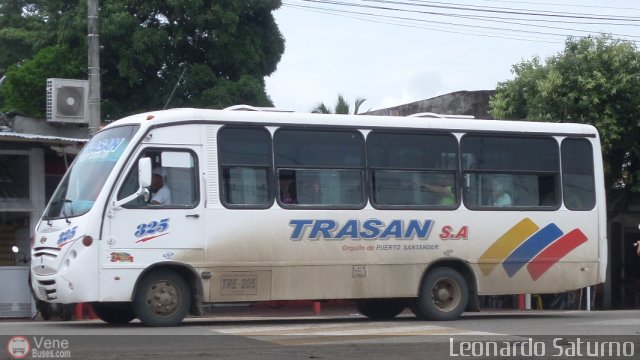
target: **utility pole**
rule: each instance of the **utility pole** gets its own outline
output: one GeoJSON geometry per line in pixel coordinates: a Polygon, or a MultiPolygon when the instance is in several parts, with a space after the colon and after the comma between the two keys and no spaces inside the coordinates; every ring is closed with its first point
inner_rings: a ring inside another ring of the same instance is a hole
{"type": "Polygon", "coordinates": [[[88,96],[89,100],[88,108],[89,112],[89,134],[93,136],[99,129],[101,116],[100,109],[101,94],[100,89],[99,43],[98,24],[98,0],[87,0],[88,28],[88,72],[89,92],[88,96]]]}

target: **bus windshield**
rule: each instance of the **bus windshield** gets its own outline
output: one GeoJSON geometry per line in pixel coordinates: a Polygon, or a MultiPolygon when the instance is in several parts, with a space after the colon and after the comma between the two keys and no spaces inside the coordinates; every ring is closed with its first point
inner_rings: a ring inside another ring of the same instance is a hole
{"type": "Polygon", "coordinates": [[[129,142],[137,130],[139,126],[122,126],[103,131],[94,136],[79,154],[75,161],[56,190],[43,216],[45,220],[71,217],[83,215],[91,209],[105,182],[116,163],[122,155],[129,142]]]}

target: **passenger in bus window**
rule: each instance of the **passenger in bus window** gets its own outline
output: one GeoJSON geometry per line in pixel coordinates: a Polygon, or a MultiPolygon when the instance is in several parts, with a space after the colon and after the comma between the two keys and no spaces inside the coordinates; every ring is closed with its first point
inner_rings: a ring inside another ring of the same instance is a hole
{"type": "Polygon", "coordinates": [[[150,190],[152,194],[150,204],[153,205],[166,205],[171,203],[171,192],[169,188],[164,183],[162,175],[158,172],[154,172],[152,176],[152,183],[150,187],[150,190]]]}
{"type": "Polygon", "coordinates": [[[456,199],[451,187],[447,182],[445,177],[440,177],[435,180],[433,184],[426,184],[422,187],[432,195],[430,203],[432,204],[447,206],[451,206],[456,204],[456,199]]]}
{"type": "Polygon", "coordinates": [[[511,206],[512,204],[512,200],[510,195],[506,192],[504,184],[503,184],[499,182],[495,184],[495,196],[496,196],[494,204],[496,206],[511,206]]]}
{"type": "Polygon", "coordinates": [[[443,185],[433,185],[429,187],[431,192],[435,193],[438,199],[435,203],[438,205],[448,206],[455,205],[455,197],[451,189],[451,187],[443,185]]]}
{"type": "Polygon", "coordinates": [[[290,178],[280,178],[280,196],[282,204],[293,204],[297,203],[296,195],[295,182],[290,178]]]}
{"type": "Polygon", "coordinates": [[[305,180],[299,192],[297,192],[297,199],[300,204],[321,204],[321,190],[320,181],[316,178],[312,178],[305,180]]]}

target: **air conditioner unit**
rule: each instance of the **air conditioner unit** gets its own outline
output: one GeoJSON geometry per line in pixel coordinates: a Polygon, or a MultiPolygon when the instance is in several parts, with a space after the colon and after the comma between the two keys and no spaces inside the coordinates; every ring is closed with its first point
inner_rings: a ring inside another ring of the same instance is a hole
{"type": "Polygon", "coordinates": [[[47,121],[52,122],[73,123],[88,124],[88,80],[61,79],[57,78],[49,78],[47,81],[47,121]]]}

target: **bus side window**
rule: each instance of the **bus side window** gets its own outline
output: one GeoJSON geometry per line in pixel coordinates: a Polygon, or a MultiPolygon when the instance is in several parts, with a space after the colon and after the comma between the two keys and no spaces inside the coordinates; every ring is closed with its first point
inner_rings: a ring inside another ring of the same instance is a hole
{"type": "Polygon", "coordinates": [[[360,132],[353,130],[335,130],[287,128],[283,127],[277,130],[274,135],[274,151],[279,193],[278,200],[281,206],[287,208],[311,207],[332,208],[330,207],[356,209],[364,206],[364,172],[365,168],[364,147],[364,140],[360,132]],[[290,202],[293,193],[295,197],[296,202],[290,202]]]}
{"type": "Polygon", "coordinates": [[[197,183],[195,160],[193,153],[182,151],[165,151],[161,153],[162,169],[164,176],[164,181],[170,192],[170,204],[178,206],[189,206],[197,203],[197,183]]]}
{"type": "Polygon", "coordinates": [[[593,209],[595,205],[595,187],[593,163],[593,150],[590,142],[586,139],[578,139],[568,138],[563,140],[561,149],[562,157],[562,172],[563,194],[565,206],[571,210],[584,211],[593,209]]]}
{"type": "MultiPolygon", "coordinates": [[[[124,208],[137,208],[149,206],[177,207],[190,206],[196,204],[198,200],[197,193],[197,184],[195,155],[187,151],[152,149],[146,149],[138,158],[147,157],[152,159],[154,170],[154,177],[161,179],[161,182],[154,182],[150,188],[150,197],[149,202],[145,202],[143,197],[139,197],[126,204],[124,208]],[[158,195],[162,188],[166,189],[162,198],[154,195],[158,195]],[[166,199],[162,203],[154,202],[154,197],[157,199],[166,199]]],[[[137,161],[132,167],[118,193],[117,199],[121,199],[135,192],[138,188],[138,178],[137,161]]]]}
{"type": "Polygon", "coordinates": [[[263,127],[239,127],[225,126],[218,132],[218,158],[221,179],[220,196],[225,207],[262,208],[268,208],[273,202],[270,187],[272,153],[270,133],[263,127]]]}
{"type": "Polygon", "coordinates": [[[456,209],[458,205],[457,194],[457,180],[458,146],[456,138],[451,134],[422,132],[391,132],[375,130],[370,133],[367,139],[368,159],[370,182],[372,186],[372,202],[375,207],[398,209],[407,208],[440,208],[450,210],[456,209]]]}
{"type": "Polygon", "coordinates": [[[462,158],[462,167],[464,178],[464,203],[473,210],[494,209],[535,208],[542,207],[546,210],[555,210],[558,206],[557,201],[554,194],[559,187],[560,161],[558,142],[550,136],[514,136],[478,135],[464,135],[461,140],[462,158]]]}

